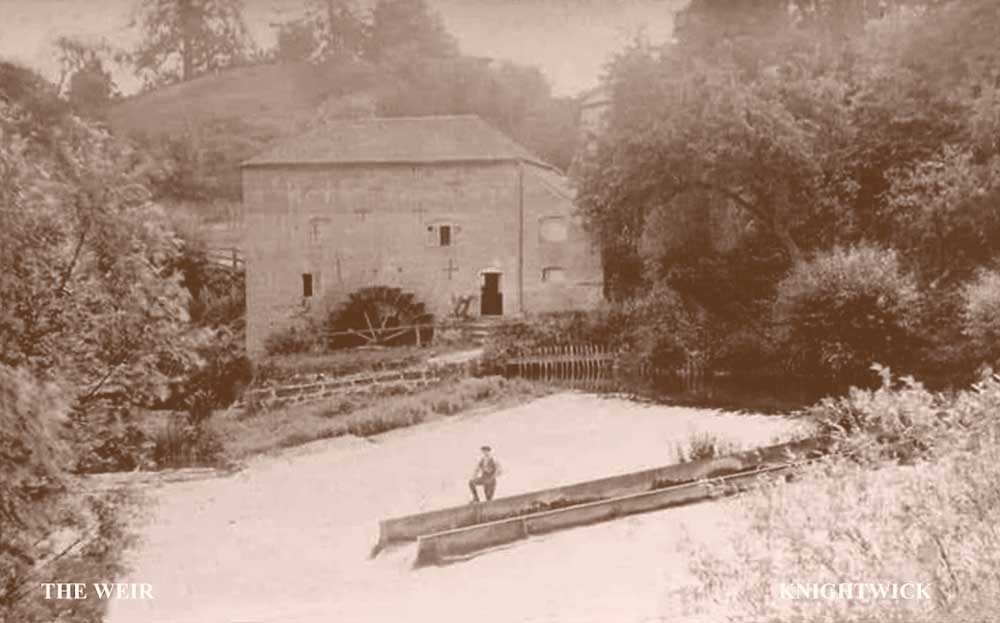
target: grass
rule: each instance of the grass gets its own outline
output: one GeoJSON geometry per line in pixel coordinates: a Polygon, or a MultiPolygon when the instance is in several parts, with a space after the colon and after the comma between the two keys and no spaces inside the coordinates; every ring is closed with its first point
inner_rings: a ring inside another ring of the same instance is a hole
{"type": "Polygon", "coordinates": [[[519,379],[510,380],[495,377],[447,379],[409,394],[340,397],[327,401],[295,406],[250,416],[214,418],[207,424],[222,444],[226,458],[237,460],[256,454],[297,446],[317,440],[345,436],[370,437],[381,433],[482,407],[500,408],[543,395],[551,391],[542,385],[519,379]]]}
{"type": "Polygon", "coordinates": [[[934,394],[911,382],[871,392],[853,391],[850,397],[828,402],[812,410],[831,431],[840,433],[841,448],[851,450],[851,457],[833,456],[809,468],[791,483],[779,478],[762,482],[756,490],[731,502],[732,537],[708,547],[688,542],[692,570],[700,585],[684,591],[689,615],[719,621],[806,621],[935,623],[939,621],[982,621],[1000,610],[1000,467],[1000,380],[993,377],[971,390],[950,395],[934,394]],[[930,583],[932,600],[782,600],[779,587],[781,583],[930,583]]]}
{"type": "Polygon", "coordinates": [[[679,444],[675,446],[676,462],[681,463],[711,459],[735,453],[741,450],[738,444],[725,440],[718,436],[707,432],[700,432],[692,434],[686,447],[679,444]]]}

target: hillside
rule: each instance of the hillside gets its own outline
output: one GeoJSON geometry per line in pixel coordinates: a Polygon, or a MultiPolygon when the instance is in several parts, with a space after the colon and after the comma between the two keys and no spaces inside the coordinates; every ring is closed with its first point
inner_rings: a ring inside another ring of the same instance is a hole
{"type": "Polygon", "coordinates": [[[138,141],[151,151],[163,165],[152,189],[163,203],[191,205],[200,216],[219,221],[227,221],[241,198],[239,164],[261,152],[274,141],[303,132],[328,120],[374,116],[410,116],[456,114],[476,114],[553,165],[566,168],[576,150],[577,101],[569,98],[553,98],[546,83],[534,69],[460,56],[443,59],[414,59],[408,64],[397,66],[358,61],[330,61],[318,65],[301,62],[287,62],[238,67],[120,100],[107,112],[107,120],[115,134],[138,141]]]}
{"type": "Polygon", "coordinates": [[[297,125],[307,123],[319,115],[327,101],[342,98],[346,85],[326,68],[300,62],[296,63],[280,63],[242,67],[200,77],[196,79],[127,98],[113,107],[109,114],[109,122],[116,133],[136,137],[151,137],[181,133],[220,119],[240,121],[263,131],[268,130],[281,134],[294,130],[297,125]]]}

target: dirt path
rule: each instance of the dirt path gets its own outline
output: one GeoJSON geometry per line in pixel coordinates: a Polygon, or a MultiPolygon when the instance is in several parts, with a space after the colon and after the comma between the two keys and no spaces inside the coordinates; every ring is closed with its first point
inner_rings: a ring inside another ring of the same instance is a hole
{"type": "Polygon", "coordinates": [[[141,544],[128,555],[134,569],[126,581],[153,583],[155,601],[112,601],[108,623],[308,623],[388,621],[655,621],[671,612],[667,604],[671,590],[686,579],[685,565],[673,555],[683,526],[710,539],[721,514],[710,504],[650,514],[537,538],[453,566],[411,570],[415,547],[399,547],[369,561],[379,519],[467,501],[466,484],[481,444],[490,443],[504,468],[497,495],[506,495],[656,466],[672,461],[674,448],[696,432],[709,431],[751,447],[782,439],[798,424],[781,418],[725,414],[711,411],[648,405],[584,394],[564,393],[500,412],[457,416],[365,440],[343,438],[313,443],[277,456],[257,459],[232,477],[173,483],[149,491],[151,505],[141,530],[141,544]]]}

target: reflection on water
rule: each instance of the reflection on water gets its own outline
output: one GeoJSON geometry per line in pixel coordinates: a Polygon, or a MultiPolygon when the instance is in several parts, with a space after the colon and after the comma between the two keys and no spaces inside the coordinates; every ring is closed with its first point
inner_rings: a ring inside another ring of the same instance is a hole
{"type": "Polygon", "coordinates": [[[785,413],[801,409],[814,404],[824,397],[842,395],[847,392],[847,386],[814,379],[783,377],[703,376],[691,379],[672,377],[638,380],[636,395],[662,403],[767,413],[785,413]]]}
{"type": "Polygon", "coordinates": [[[548,375],[536,370],[524,376],[563,387],[599,393],[627,394],[636,398],[664,404],[766,413],[785,413],[798,410],[814,404],[824,397],[844,395],[848,388],[847,384],[796,377],[759,377],[704,375],[686,377],[675,375],[654,377],[646,376],[631,376],[607,368],[567,378],[563,375],[548,375]]]}

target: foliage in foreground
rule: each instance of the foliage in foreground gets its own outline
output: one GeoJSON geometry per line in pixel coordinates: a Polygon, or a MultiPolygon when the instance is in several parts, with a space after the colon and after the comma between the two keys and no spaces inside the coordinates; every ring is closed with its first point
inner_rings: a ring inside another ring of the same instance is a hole
{"type": "Polygon", "coordinates": [[[58,432],[60,421],[65,418],[65,408],[55,388],[37,383],[28,373],[0,365],[0,459],[4,467],[0,471],[0,584],[0,606],[9,605],[9,597],[19,579],[35,561],[46,553],[39,543],[71,510],[62,495],[64,488],[64,469],[68,460],[67,449],[58,432]]]}
{"type": "Polygon", "coordinates": [[[79,582],[112,581],[121,570],[120,554],[127,538],[118,513],[126,501],[121,494],[81,496],[68,494],[66,469],[73,458],[63,436],[67,408],[58,389],[50,384],[40,383],[27,372],[0,365],[0,491],[0,620],[22,623],[49,623],[58,621],[96,623],[102,621],[106,603],[93,599],[82,602],[40,599],[39,582],[79,582]],[[79,546],[66,550],[77,538],[81,539],[79,546]]]}
{"type": "Polygon", "coordinates": [[[109,600],[100,598],[89,588],[86,600],[48,600],[42,598],[40,583],[66,582],[69,577],[72,581],[86,583],[90,588],[94,583],[111,582],[126,571],[121,553],[132,544],[133,535],[125,524],[126,509],[134,504],[128,492],[120,490],[107,493],[89,495],[74,501],[79,505],[83,521],[68,527],[78,531],[82,540],[70,544],[69,549],[56,552],[57,556],[21,579],[25,582],[16,588],[7,606],[5,619],[4,604],[0,603],[0,620],[21,623],[104,623],[109,600]]]}
{"type": "Polygon", "coordinates": [[[849,397],[826,401],[812,410],[851,455],[834,457],[807,470],[797,481],[772,480],[733,502],[737,524],[729,543],[711,550],[693,545],[693,571],[701,585],[687,593],[692,610],[712,613],[714,620],[751,621],[897,621],[909,623],[983,620],[983,614],[1000,611],[1000,540],[996,525],[1000,502],[1000,377],[988,377],[972,389],[951,395],[934,394],[908,379],[896,390],[887,383],[877,391],[853,391],[849,397]],[[931,601],[781,600],[780,582],[919,582],[932,584],[931,601]]]}

